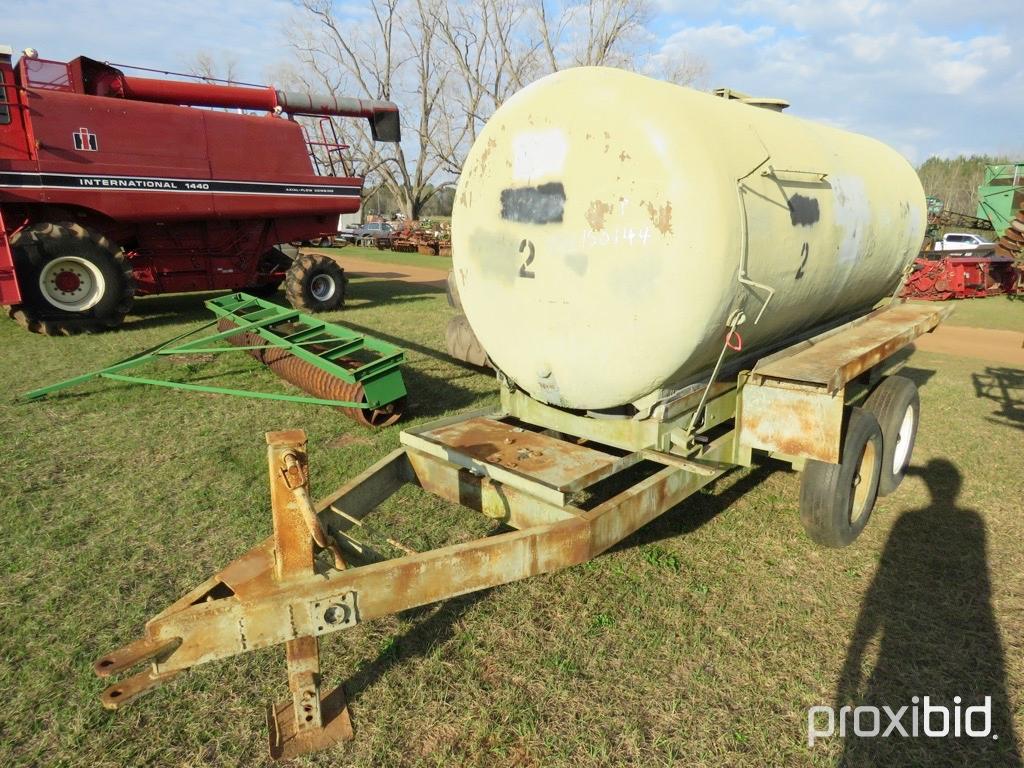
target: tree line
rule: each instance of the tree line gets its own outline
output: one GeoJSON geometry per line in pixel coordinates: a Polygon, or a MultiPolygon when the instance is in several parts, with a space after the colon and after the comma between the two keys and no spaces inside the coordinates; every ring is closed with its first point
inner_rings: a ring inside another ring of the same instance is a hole
{"type": "Polygon", "coordinates": [[[936,197],[943,201],[946,209],[954,212],[975,215],[978,204],[978,187],[984,181],[985,166],[992,164],[1001,164],[1019,162],[1021,158],[1013,158],[1002,155],[962,155],[952,158],[930,157],[917,168],[919,177],[927,195],[936,197]]]}

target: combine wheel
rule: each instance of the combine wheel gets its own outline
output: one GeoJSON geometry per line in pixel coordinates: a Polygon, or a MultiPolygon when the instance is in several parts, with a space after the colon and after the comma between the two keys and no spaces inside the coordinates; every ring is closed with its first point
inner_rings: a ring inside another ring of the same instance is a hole
{"type": "Polygon", "coordinates": [[[347,281],[342,268],[330,257],[318,254],[303,254],[297,258],[289,269],[285,281],[286,296],[294,308],[316,312],[335,310],[344,306],[345,292],[347,281]]]}
{"type": "Polygon", "coordinates": [[[859,535],[868,521],[877,497],[883,452],[883,436],[876,418],[869,411],[858,408],[850,408],[845,437],[842,446],[841,461],[838,465],[809,459],[801,476],[800,507],[801,521],[810,538],[817,543],[829,547],[843,547],[852,543],[859,535]]]}
{"type": "Polygon", "coordinates": [[[879,481],[878,493],[883,496],[894,492],[902,481],[913,451],[919,419],[920,403],[916,385],[908,378],[893,375],[883,379],[865,401],[864,408],[875,416],[881,429],[883,446],[881,471],[879,481]]]}
{"type": "Polygon", "coordinates": [[[487,354],[480,343],[464,315],[460,314],[451,318],[446,329],[446,347],[449,354],[455,358],[483,368],[489,365],[487,354]]]}
{"type": "Polygon", "coordinates": [[[8,307],[8,314],[28,330],[49,335],[69,335],[81,332],[94,332],[118,327],[132,305],[135,288],[130,266],[122,250],[98,233],[75,223],[45,223],[28,226],[13,236],[10,242],[22,293],[22,303],[8,307]]]}

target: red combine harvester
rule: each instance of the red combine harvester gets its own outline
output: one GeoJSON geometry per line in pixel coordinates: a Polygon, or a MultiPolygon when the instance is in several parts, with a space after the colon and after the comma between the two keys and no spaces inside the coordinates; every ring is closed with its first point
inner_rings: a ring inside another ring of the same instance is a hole
{"type": "MultiPolygon", "coordinates": [[[[310,255],[291,259],[276,244],[313,238],[336,228],[338,215],[359,210],[363,179],[316,175],[303,127],[283,114],[367,118],[375,141],[399,141],[398,107],[389,102],[283,92],[270,88],[132,77],[109,65],[82,56],[68,63],[23,56],[14,67],[10,48],[0,46],[0,300],[11,316],[30,330],[54,335],[118,327],[136,295],[224,289],[268,295],[284,281],[289,301],[297,308],[315,311],[337,308],[344,302],[344,271],[329,257],[310,255]],[[216,107],[267,112],[261,116],[193,107],[216,107]]],[[[329,153],[340,148],[336,143],[320,148],[329,153]]]]}

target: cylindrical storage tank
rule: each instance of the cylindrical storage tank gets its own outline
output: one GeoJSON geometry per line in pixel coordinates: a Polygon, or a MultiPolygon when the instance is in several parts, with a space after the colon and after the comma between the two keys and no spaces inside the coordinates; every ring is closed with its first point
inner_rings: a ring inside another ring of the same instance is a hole
{"type": "Polygon", "coordinates": [[[452,229],[454,271],[466,316],[492,362],[535,399],[573,409],[605,409],[632,403],[710,369],[722,349],[730,316],[741,309],[747,319],[739,328],[745,353],[870,306],[892,290],[921,245],[925,223],[925,199],[915,171],[902,156],[874,139],[612,68],[577,68],[545,77],[513,96],[490,119],[469,154],[456,191],[452,229]]]}

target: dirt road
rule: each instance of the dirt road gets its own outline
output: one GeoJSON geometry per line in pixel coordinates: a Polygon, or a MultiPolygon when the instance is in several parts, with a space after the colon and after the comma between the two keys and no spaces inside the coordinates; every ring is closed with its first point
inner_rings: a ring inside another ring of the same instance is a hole
{"type": "Polygon", "coordinates": [[[339,253],[322,252],[334,257],[344,268],[349,276],[353,276],[396,280],[404,282],[424,284],[434,286],[442,289],[446,288],[447,272],[443,270],[422,267],[380,262],[347,256],[343,251],[339,253]]]}
{"type": "Polygon", "coordinates": [[[1024,369],[1024,332],[986,329],[947,325],[943,324],[934,333],[922,335],[915,343],[917,348],[921,350],[1002,363],[1024,369]]]}

